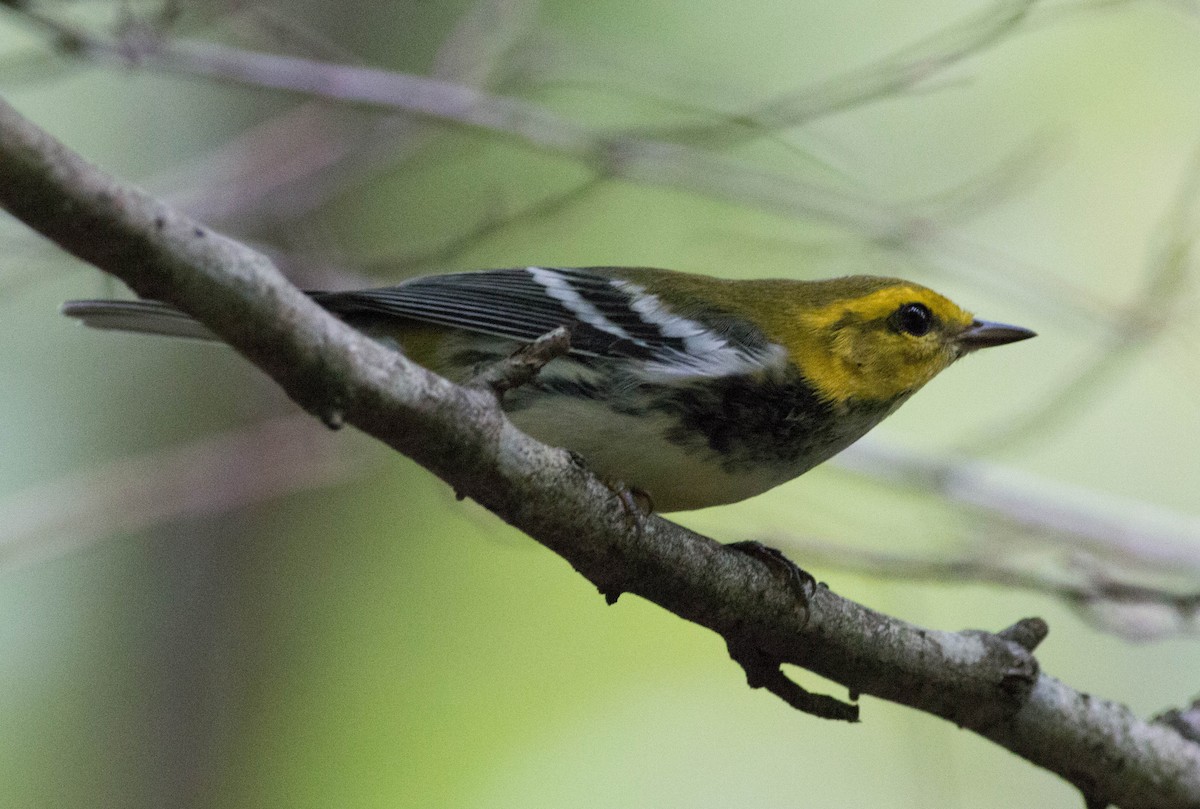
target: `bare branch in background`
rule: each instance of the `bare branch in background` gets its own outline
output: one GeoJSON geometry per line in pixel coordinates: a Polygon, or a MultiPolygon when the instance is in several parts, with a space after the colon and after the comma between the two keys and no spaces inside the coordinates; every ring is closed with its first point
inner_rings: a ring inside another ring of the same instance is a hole
{"type": "Polygon", "coordinates": [[[1101,556],[1161,570],[1200,575],[1200,518],[1143,502],[1124,500],[982,461],[952,460],[902,449],[868,438],[849,448],[831,462],[838,467],[896,486],[920,490],[975,510],[1013,528],[1016,535],[1024,530],[1046,539],[1054,538],[1064,547],[1089,549],[1101,556]]]}
{"type": "MultiPolygon", "coordinates": [[[[428,124],[406,115],[347,115],[345,108],[310,100],[237,136],[211,153],[154,180],[153,187],[173,192],[169,198],[199,218],[213,222],[236,220],[243,230],[248,219],[294,220],[369,180],[388,167],[406,162],[435,134],[428,124]]],[[[462,16],[435,56],[432,77],[473,87],[485,87],[502,68],[506,56],[522,39],[532,21],[533,0],[480,0],[462,16]]],[[[292,31],[290,21],[257,7],[237,15],[286,35],[292,31]]],[[[323,56],[333,50],[315,35],[286,37],[306,50],[323,56]]],[[[341,64],[358,61],[340,56],[341,64]]]]}
{"type": "MultiPolygon", "coordinates": [[[[1143,641],[1171,634],[1194,633],[1200,630],[1200,592],[1181,593],[1154,586],[1135,585],[1106,575],[1097,568],[1077,566],[1063,573],[1022,567],[1017,562],[998,557],[972,556],[925,558],[846,547],[844,543],[817,542],[786,535],[764,537],[762,541],[781,547],[815,567],[847,571],[875,578],[933,582],[952,585],[979,583],[1043,594],[1063,601],[1076,610],[1082,618],[1102,630],[1119,634],[1128,640],[1143,641]]],[[[992,543],[1002,542],[1004,538],[992,537],[992,543]]]]}
{"type": "Polygon", "coordinates": [[[926,81],[968,58],[976,56],[998,43],[1007,41],[1023,22],[1038,0],[1001,0],[968,17],[865,67],[767,101],[731,115],[729,121],[716,124],[707,122],[686,126],[650,130],[653,136],[723,148],[806,124],[820,118],[886,98],[891,99],[913,90],[926,81]]]}
{"type": "Polygon", "coordinates": [[[967,453],[980,453],[1012,448],[1039,438],[1070,415],[1075,415],[1106,388],[1106,383],[1125,371],[1167,332],[1179,307],[1188,301],[1188,279],[1196,264],[1195,248],[1200,232],[1200,149],[1198,145],[1185,172],[1175,200],[1165,213],[1160,223],[1160,240],[1148,265],[1142,294],[1114,315],[1109,334],[1099,342],[1088,361],[1080,363],[1055,389],[1044,396],[1042,402],[1019,416],[981,429],[975,438],[961,442],[960,450],[967,453]]]}
{"type": "Polygon", "coordinates": [[[825,545],[795,538],[779,540],[801,558],[874,576],[986,582],[1042,592],[1063,600],[1094,625],[1138,641],[1200,631],[1200,517],[1147,503],[1103,494],[993,463],[945,457],[903,449],[869,436],[835,458],[829,464],[892,489],[900,489],[948,503],[966,516],[958,542],[968,549],[956,559],[935,560],[850,551],[841,556],[828,552],[825,545]]]}
{"type": "Polygon", "coordinates": [[[106,537],[142,531],[165,522],[192,517],[210,517],[295,493],[335,485],[361,471],[363,460],[342,443],[314,429],[311,419],[292,416],[222,434],[206,436],[192,444],[153,451],[140,456],[125,458],[18,492],[0,501],[0,572],[76,552],[106,537]]]}
{"type": "Polygon", "coordinates": [[[458,257],[487,237],[515,224],[534,221],[561,213],[591,195],[604,180],[593,177],[563,191],[552,194],[519,209],[487,218],[468,228],[458,236],[428,251],[410,253],[362,262],[369,274],[386,274],[390,277],[395,277],[397,271],[406,272],[422,267],[450,266],[458,257]]]}
{"type": "Polygon", "coordinates": [[[818,219],[865,234],[870,239],[896,243],[932,238],[937,225],[926,217],[908,215],[904,206],[883,204],[871,198],[760,169],[754,165],[681,144],[640,138],[636,132],[604,132],[571,121],[524,99],[489,94],[477,88],[445,80],[395,72],[238,49],[214,43],[163,38],[132,43],[102,36],[25,8],[22,13],[58,37],[64,50],[93,60],[206,77],[227,82],[299,93],[329,100],[403,112],[516,139],[530,147],[576,161],[600,175],[690,191],[786,215],[818,219]]]}

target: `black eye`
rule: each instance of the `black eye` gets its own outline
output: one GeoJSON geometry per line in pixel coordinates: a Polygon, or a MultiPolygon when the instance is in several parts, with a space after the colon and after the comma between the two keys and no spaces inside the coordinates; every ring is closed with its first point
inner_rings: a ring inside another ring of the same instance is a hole
{"type": "Polygon", "coordinates": [[[908,303],[901,306],[895,311],[890,319],[891,324],[900,332],[919,337],[928,333],[933,325],[934,318],[928,307],[920,303],[908,303]]]}

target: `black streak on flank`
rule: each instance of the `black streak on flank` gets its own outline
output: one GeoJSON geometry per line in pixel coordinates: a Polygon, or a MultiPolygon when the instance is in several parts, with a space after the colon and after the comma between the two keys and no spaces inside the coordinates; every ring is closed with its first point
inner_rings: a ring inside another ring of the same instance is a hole
{"type": "Polygon", "coordinates": [[[788,374],[776,380],[738,376],[708,380],[703,384],[661,391],[653,408],[676,416],[678,424],[669,434],[670,440],[680,445],[695,444],[695,437],[701,434],[727,471],[758,467],[763,464],[793,467],[815,465],[854,441],[890,412],[892,403],[833,405],[817,396],[812,387],[799,374],[788,374]]]}

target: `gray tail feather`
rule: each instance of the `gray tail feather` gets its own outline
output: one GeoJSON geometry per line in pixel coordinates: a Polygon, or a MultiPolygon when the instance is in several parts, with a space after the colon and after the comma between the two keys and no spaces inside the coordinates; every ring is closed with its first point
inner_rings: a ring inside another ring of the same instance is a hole
{"type": "Polygon", "coordinates": [[[184,313],[166,304],[152,301],[132,300],[78,300],[65,302],[61,309],[62,314],[79,320],[87,326],[94,328],[196,339],[209,341],[218,339],[211,331],[184,313]]]}

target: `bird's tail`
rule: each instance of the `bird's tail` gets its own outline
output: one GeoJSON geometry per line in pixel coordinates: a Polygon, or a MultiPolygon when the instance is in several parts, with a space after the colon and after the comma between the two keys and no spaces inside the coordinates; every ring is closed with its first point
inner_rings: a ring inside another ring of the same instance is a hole
{"type": "Polygon", "coordinates": [[[139,300],[77,300],[64,303],[61,310],[64,315],[77,319],[86,325],[93,328],[169,336],[212,341],[218,339],[209,329],[182,312],[164,303],[139,300]]]}

